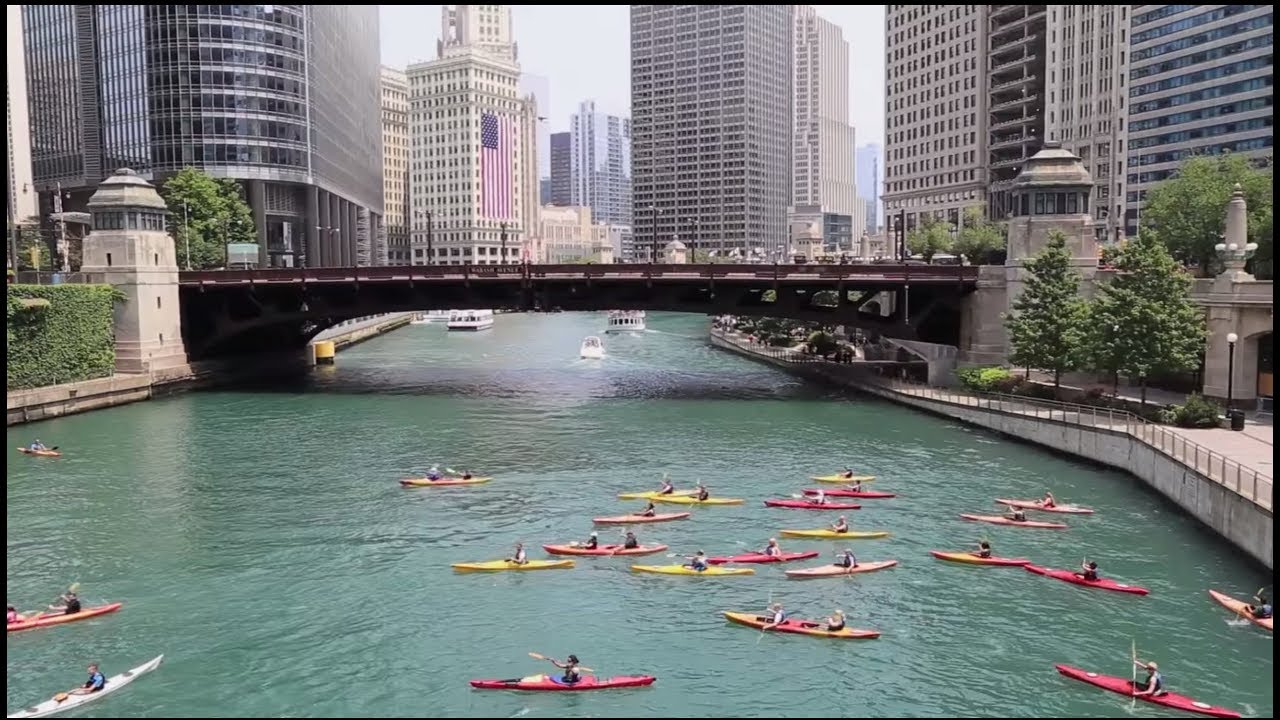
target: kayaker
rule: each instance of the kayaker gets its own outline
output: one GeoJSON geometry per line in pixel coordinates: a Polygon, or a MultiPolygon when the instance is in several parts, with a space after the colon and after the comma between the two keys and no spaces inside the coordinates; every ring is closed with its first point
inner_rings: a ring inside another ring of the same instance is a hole
{"type": "Polygon", "coordinates": [[[846,479],[852,478],[854,475],[854,471],[849,467],[845,467],[843,472],[841,474],[842,477],[846,479]]]}
{"type": "Polygon", "coordinates": [[[584,548],[588,550],[596,550],[598,547],[598,532],[591,532],[588,540],[583,545],[584,548]]]}
{"type": "Polygon", "coordinates": [[[43,444],[41,440],[37,439],[28,447],[30,451],[34,452],[47,450],[47,447],[43,444]]]}
{"type": "Polygon", "coordinates": [[[983,559],[988,559],[992,557],[992,550],[989,541],[983,540],[978,545],[978,549],[976,556],[983,559]]]}
{"type": "Polygon", "coordinates": [[[427,471],[427,479],[431,481],[437,481],[443,478],[438,467],[434,465],[427,471]]]}
{"type": "Polygon", "coordinates": [[[652,501],[649,501],[646,506],[639,514],[639,516],[644,517],[651,517],[655,516],[657,512],[656,507],[652,501]]]}
{"type": "Polygon", "coordinates": [[[1098,571],[1098,564],[1094,561],[1082,562],[1081,571],[1073,574],[1089,582],[1097,582],[1099,578],[1098,571]]]}
{"type": "Polygon", "coordinates": [[[761,554],[771,557],[778,557],[783,555],[777,540],[774,538],[770,538],[766,547],[761,552],[761,554]]]}
{"type": "Polygon", "coordinates": [[[640,547],[638,540],[632,530],[625,533],[624,545],[624,549],[635,549],[640,547]]]}
{"type": "Polygon", "coordinates": [[[845,617],[843,611],[837,608],[830,617],[826,618],[827,630],[831,632],[839,632],[845,628],[845,617]]]}
{"type": "Polygon", "coordinates": [[[851,569],[857,567],[858,563],[855,555],[852,549],[847,549],[841,553],[837,553],[838,560],[834,564],[835,566],[847,569],[851,569]]]}
{"type": "Polygon", "coordinates": [[[514,553],[512,557],[506,559],[506,562],[520,565],[528,564],[527,554],[522,543],[516,543],[514,553]]]}
{"type": "Polygon", "coordinates": [[[464,471],[462,475],[462,479],[465,480],[469,480],[473,479],[473,474],[469,471],[464,471]]]}
{"type": "Polygon", "coordinates": [[[1137,667],[1144,668],[1147,674],[1146,680],[1141,683],[1135,683],[1134,692],[1134,697],[1148,696],[1157,697],[1167,693],[1164,687],[1163,676],[1159,673],[1157,663],[1138,660],[1133,661],[1137,667]],[[1138,691],[1138,687],[1146,688],[1138,691]]]}
{"type": "Polygon", "coordinates": [[[661,495],[669,495],[674,494],[675,490],[674,485],[671,481],[668,476],[664,474],[661,487],[657,493],[661,495]]]}
{"type": "Polygon", "coordinates": [[[704,551],[698,550],[694,556],[686,556],[686,559],[690,561],[686,566],[698,572],[704,571],[708,569],[708,565],[704,551]]]}
{"type": "Polygon", "coordinates": [[[838,533],[845,533],[849,532],[849,526],[846,517],[842,515],[831,526],[832,531],[838,533]]]}
{"type": "Polygon", "coordinates": [[[75,614],[81,612],[81,603],[75,592],[68,590],[58,598],[57,602],[61,604],[50,605],[49,610],[57,612],[60,611],[67,615],[75,614]]]}
{"type": "Polygon", "coordinates": [[[1266,595],[1264,590],[1259,590],[1258,594],[1253,598],[1257,604],[1247,606],[1247,610],[1252,614],[1254,618],[1259,620],[1272,618],[1273,614],[1273,609],[1271,601],[1266,595]]]}
{"type": "Polygon", "coordinates": [[[826,504],[827,499],[825,491],[818,488],[813,496],[809,497],[809,501],[813,504],[820,505],[826,504]]]}
{"type": "Polygon", "coordinates": [[[26,618],[19,613],[13,605],[9,605],[7,611],[7,624],[11,624],[21,622],[26,618]]]}
{"type": "Polygon", "coordinates": [[[770,621],[761,628],[762,630],[769,630],[777,627],[785,622],[787,618],[782,603],[775,603],[770,606],[769,611],[770,621]]]}
{"type": "Polygon", "coordinates": [[[1044,498],[1039,501],[1039,505],[1044,508],[1052,508],[1056,507],[1056,501],[1051,491],[1046,490],[1044,498]]]}
{"type": "Polygon", "coordinates": [[[706,501],[710,497],[708,488],[700,481],[699,481],[696,487],[696,499],[700,502],[706,501]]]}
{"type": "Polygon", "coordinates": [[[1027,518],[1023,509],[1014,507],[1011,507],[1009,513],[1005,515],[1006,518],[1015,522],[1025,522],[1027,518]]]}
{"type": "Polygon", "coordinates": [[[106,682],[105,676],[100,672],[97,663],[88,665],[89,678],[81,687],[71,691],[67,694],[78,695],[86,695],[101,691],[105,688],[106,682]]]}
{"type": "Polygon", "coordinates": [[[570,654],[563,663],[551,658],[546,659],[559,668],[563,669],[564,673],[560,680],[563,684],[575,684],[579,682],[581,678],[580,672],[578,668],[579,661],[576,655],[570,654]]]}
{"type": "Polygon", "coordinates": [[[861,479],[857,479],[854,483],[846,485],[845,488],[846,489],[857,492],[861,492],[863,489],[863,484],[861,479]]]}

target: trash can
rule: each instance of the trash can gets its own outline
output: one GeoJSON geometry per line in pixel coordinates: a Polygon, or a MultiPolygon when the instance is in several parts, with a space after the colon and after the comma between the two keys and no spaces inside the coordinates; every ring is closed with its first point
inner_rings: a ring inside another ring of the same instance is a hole
{"type": "Polygon", "coordinates": [[[1245,427],[1245,415],[1243,411],[1238,409],[1233,409],[1228,411],[1228,417],[1230,421],[1230,428],[1234,431],[1243,431],[1245,427]]]}

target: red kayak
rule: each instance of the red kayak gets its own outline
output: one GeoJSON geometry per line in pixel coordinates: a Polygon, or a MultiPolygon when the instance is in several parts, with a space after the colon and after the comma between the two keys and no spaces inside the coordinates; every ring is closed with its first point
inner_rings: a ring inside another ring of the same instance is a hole
{"type": "Polygon", "coordinates": [[[1059,673],[1066,677],[1084,682],[1106,690],[1154,704],[1186,712],[1221,718],[1242,718],[1241,714],[1225,708],[1209,705],[1175,693],[1168,693],[1158,696],[1144,695],[1135,697],[1132,681],[1127,678],[1103,675],[1058,663],[1055,667],[1059,673]]]}
{"type": "Polygon", "coordinates": [[[822,510],[856,510],[861,508],[861,505],[850,503],[832,503],[818,504],[807,500],[795,499],[777,499],[764,501],[764,505],[768,507],[791,508],[799,509],[822,510]]]}
{"type": "MultiPolygon", "coordinates": [[[[827,497],[846,497],[866,499],[887,499],[896,497],[895,493],[882,492],[867,490],[837,489],[821,490],[827,497]]],[[[803,489],[803,494],[810,496],[817,495],[820,490],[816,489],[803,489]]]]}
{"type": "Polygon", "coordinates": [[[674,513],[658,514],[650,516],[634,515],[627,515],[619,516],[594,518],[592,523],[599,524],[633,524],[663,522],[684,519],[690,517],[691,513],[685,512],[680,513],[674,513]]]}
{"type": "Polygon", "coordinates": [[[638,547],[629,549],[620,544],[606,545],[600,545],[594,549],[589,549],[575,545],[561,545],[550,544],[542,546],[547,553],[555,555],[590,556],[639,556],[657,553],[667,550],[668,546],[663,544],[649,545],[642,545],[638,547]]]}
{"type": "Polygon", "coordinates": [[[1022,521],[1015,521],[1003,516],[995,516],[968,514],[960,514],[961,519],[978,522],[983,522],[1000,525],[1015,526],[1032,528],[1053,529],[1065,529],[1069,527],[1065,524],[1030,520],[1022,521]]]}
{"type": "Polygon", "coordinates": [[[1003,499],[999,498],[994,501],[1001,505],[1044,512],[1068,514],[1094,514],[1093,509],[1080,506],[1070,505],[1057,505],[1050,507],[1042,505],[1041,501],[1025,500],[1003,499]]]}
{"type": "Polygon", "coordinates": [[[972,552],[951,552],[932,550],[929,554],[938,559],[953,562],[968,564],[995,566],[1024,566],[1030,563],[1030,559],[991,557],[983,558],[972,552]]]}
{"type": "Polygon", "coordinates": [[[619,676],[608,678],[601,678],[590,675],[582,675],[577,683],[569,684],[563,683],[558,677],[545,675],[536,675],[523,678],[500,680],[470,680],[472,688],[490,690],[545,691],[584,691],[649,686],[657,680],[655,676],[619,676]]]}
{"type": "Polygon", "coordinates": [[[707,560],[708,564],[718,565],[731,563],[740,564],[757,564],[787,562],[808,559],[819,556],[819,551],[810,551],[806,552],[783,553],[777,557],[760,553],[753,553],[724,557],[712,557],[707,560]]]}
{"type": "Polygon", "coordinates": [[[19,622],[7,624],[7,632],[12,632],[46,627],[78,621],[115,612],[122,607],[122,603],[117,602],[102,606],[86,608],[75,614],[67,614],[60,612],[43,612],[27,618],[19,622]]]}
{"type": "Polygon", "coordinates": [[[1150,593],[1146,588],[1119,583],[1104,576],[1095,581],[1086,580],[1070,571],[1053,569],[1028,564],[1024,566],[1027,571],[1073,584],[1100,589],[1138,595],[1146,595],[1150,593]]]}

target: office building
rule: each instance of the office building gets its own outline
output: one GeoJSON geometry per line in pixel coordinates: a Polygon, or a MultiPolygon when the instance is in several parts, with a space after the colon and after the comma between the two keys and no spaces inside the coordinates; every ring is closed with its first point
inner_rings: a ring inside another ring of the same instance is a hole
{"type": "MultiPolygon", "coordinates": [[[[879,228],[878,221],[878,213],[877,202],[871,199],[863,198],[859,200],[864,203],[864,213],[865,222],[861,230],[868,234],[876,234],[879,228]]],[[[855,234],[859,231],[856,227],[854,230],[855,234]]]]}
{"type": "Polygon", "coordinates": [[[407,213],[408,201],[409,150],[408,143],[408,80],[404,71],[384,66],[381,70],[383,173],[384,203],[385,208],[384,221],[387,250],[387,262],[394,265],[410,264],[409,230],[407,213]]]}
{"type": "MultiPolygon", "coordinates": [[[[1046,26],[1047,5],[989,5],[987,13],[987,50],[983,56],[988,67],[984,97],[987,104],[986,138],[987,142],[988,176],[987,213],[989,217],[1003,219],[1013,211],[1011,189],[1026,160],[1038,152],[1045,139],[1046,68],[1050,66],[1046,26]]],[[[960,216],[953,212],[945,220],[958,225],[960,216]]]]}
{"type": "Polygon", "coordinates": [[[32,186],[33,181],[29,124],[21,5],[8,5],[6,10],[7,44],[6,92],[8,165],[7,218],[8,222],[25,222],[37,217],[36,191],[32,186]]]}
{"type": "Polygon", "coordinates": [[[738,250],[762,257],[784,254],[788,239],[787,210],[792,198],[793,19],[791,5],[631,5],[631,64],[633,223],[636,245],[650,250],[678,238],[701,250],[738,250]]]}
{"type": "Polygon", "coordinates": [[[854,130],[849,121],[849,47],[839,27],[818,15],[813,6],[797,5],[794,9],[793,162],[794,166],[792,205],[797,206],[819,206],[826,212],[850,217],[861,212],[856,206],[854,151],[854,130]]]}
{"type": "Polygon", "coordinates": [[[519,94],[520,69],[512,36],[509,6],[442,6],[442,27],[436,60],[411,65],[407,71],[410,99],[410,218],[413,261],[431,264],[497,264],[519,262],[536,220],[536,149],[530,120],[537,121],[533,101],[519,94]]]}
{"type": "Polygon", "coordinates": [[[879,224],[879,206],[881,193],[880,182],[880,169],[882,165],[883,149],[879,143],[869,143],[858,147],[855,153],[856,190],[860,199],[864,201],[865,223],[874,230],[879,224]]]}
{"type": "Polygon", "coordinates": [[[551,204],[552,192],[552,181],[550,175],[539,180],[539,205],[544,205],[551,204]]]}
{"type": "Polygon", "coordinates": [[[590,207],[595,221],[600,223],[630,225],[632,216],[631,201],[631,128],[629,119],[597,111],[594,101],[585,101],[571,118],[570,143],[570,205],[590,207]]]}
{"type": "Polygon", "coordinates": [[[572,206],[565,207],[545,206],[539,210],[540,221],[537,236],[537,246],[534,256],[536,262],[556,264],[573,263],[614,263],[613,246],[608,226],[594,222],[591,208],[572,206]]]}
{"type": "Polygon", "coordinates": [[[1129,41],[1126,195],[1126,233],[1137,233],[1141,204],[1149,188],[1170,176],[1191,155],[1235,152],[1258,158],[1273,152],[1273,6],[1264,5],[1140,5],[1132,7],[1129,41]]]}
{"type": "Polygon", "coordinates": [[[258,232],[260,265],[366,265],[374,257],[383,213],[378,10],[377,6],[324,5],[24,5],[23,11],[35,187],[40,191],[43,217],[53,210],[52,196],[60,186],[68,195],[69,210],[80,210],[100,181],[123,166],[157,182],[189,165],[242,183],[258,232]]]}
{"type": "Polygon", "coordinates": [[[572,141],[571,132],[560,132],[551,134],[549,141],[550,147],[549,169],[550,173],[550,198],[547,204],[562,206],[570,206],[572,202],[573,185],[572,176],[572,141]]]}
{"type": "Polygon", "coordinates": [[[531,96],[535,99],[537,109],[536,144],[538,161],[536,166],[539,180],[550,178],[550,126],[548,120],[551,113],[551,92],[549,79],[543,76],[529,73],[522,73],[518,87],[521,95],[525,97],[531,96]]]}

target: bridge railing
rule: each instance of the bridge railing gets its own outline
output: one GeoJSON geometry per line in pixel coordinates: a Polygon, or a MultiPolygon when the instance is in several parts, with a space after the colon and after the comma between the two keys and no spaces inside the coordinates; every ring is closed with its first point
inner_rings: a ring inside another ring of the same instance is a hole
{"type": "Polygon", "coordinates": [[[105,282],[105,275],[97,273],[34,271],[20,271],[15,273],[13,282],[20,284],[44,285],[67,284],[101,284],[105,282]]]}

